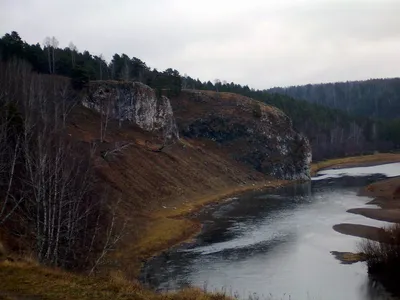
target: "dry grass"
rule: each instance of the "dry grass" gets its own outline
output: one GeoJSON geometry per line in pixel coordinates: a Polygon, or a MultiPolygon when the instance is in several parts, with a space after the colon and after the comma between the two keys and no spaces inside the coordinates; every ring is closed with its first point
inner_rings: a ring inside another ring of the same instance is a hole
{"type": "Polygon", "coordinates": [[[311,165],[311,175],[315,176],[317,172],[323,169],[334,167],[339,168],[354,167],[362,165],[379,164],[396,162],[400,162],[400,154],[386,153],[378,153],[378,154],[359,156],[342,158],[334,159],[313,163],[311,165]]]}
{"type": "Polygon", "coordinates": [[[114,275],[111,279],[83,276],[64,272],[59,270],[46,268],[24,262],[12,263],[3,261],[0,265],[0,299],[77,299],[81,300],[98,299],[120,299],[179,300],[183,299],[202,300],[220,300],[228,298],[221,294],[206,294],[198,289],[186,289],[176,293],[162,294],[155,293],[146,289],[134,282],[130,282],[126,280],[119,274],[114,275]]]}

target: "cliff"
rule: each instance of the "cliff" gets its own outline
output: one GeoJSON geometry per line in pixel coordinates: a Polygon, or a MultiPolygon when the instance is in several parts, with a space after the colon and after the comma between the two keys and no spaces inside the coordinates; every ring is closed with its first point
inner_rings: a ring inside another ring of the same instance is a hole
{"type": "Polygon", "coordinates": [[[306,179],[310,178],[309,166],[311,159],[311,148],[307,139],[293,129],[291,120],[279,109],[240,95],[229,93],[219,93],[207,91],[185,91],[178,97],[171,99],[172,106],[174,111],[180,133],[187,138],[212,140],[230,157],[249,166],[266,175],[282,179],[306,179]]]}
{"type": "Polygon", "coordinates": [[[161,133],[166,140],[175,140],[179,138],[175,121],[169,99],[164,96],[157,97],[155,91],[148,86],[138,82],[97,81],[90,83],[87,93],[82,101],[83,105],[87,107],[103,114],[108,118],[116,120],[120,122],[124,121],[128,121],[137,125],[144,130],[152,132],[161,133]]]}
{"type": "Polygon", "coordinates": [[[120,122],[128,121],[149,132],[161,133],[165,142],[178,139],[179,135],[173,110],[175,111],[180,133],[187,138],[196,139],[206,139],[213,142],[224,151],[226,155],[237,161],[244,163],[265,175],[281,179],[306,179],[310,178],[309,167],[311,159],[311,149],[308,141],[305,137],[293,130],[291,120],[280,110],[249,98],[229,93],[217,93],[209,91],[185,91],[178,97],[172,99],[173,109],[169,99],[164,96],[158,97],[153,89],[141,83],[133,82],[98,81],[90,83],[87,95],[83,99],[84,106],[99,112],[105,116],[120,122]]]}

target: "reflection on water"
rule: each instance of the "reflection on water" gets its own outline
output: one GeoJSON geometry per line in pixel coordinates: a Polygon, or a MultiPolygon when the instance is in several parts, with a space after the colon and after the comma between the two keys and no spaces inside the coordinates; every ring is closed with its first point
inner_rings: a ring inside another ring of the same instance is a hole
{"type": "MultiPolygon", "coordinates": [[[[210,208],[201,215],[205,228],[193,244],[184,246],[164,254],[150,262],[143,270],[143,280],[160,290],[176,289],[189,285],[203,287],[209,290],[224,290],[229,294],[238,293],[243,299],[255,292],[262,299],[336,299],[374,300],[391,299],[380,286],[368,278],[365,264],[342,265],[331,255],[329,251],[357,251],[358,238],[339,234],[332,229],[333,225],[339,223],[357,223],[381,227],[386,223],[347,213],[346,209],[364,206],[368,198],[356,196],[359,188],[384,177],[382,174],[372,176],[346,176],[335,178],[328,178],[291,186],[268,192],[250,193],[216,208],[210,208]]],[[[369,168],[369,172],[383,174],[389,165],[369,168]]],[[[347,170],[341,170],[342,174],[347,174],[347,170]]],[[[364,169],[356,172],[366,172],[364,169]]]]}

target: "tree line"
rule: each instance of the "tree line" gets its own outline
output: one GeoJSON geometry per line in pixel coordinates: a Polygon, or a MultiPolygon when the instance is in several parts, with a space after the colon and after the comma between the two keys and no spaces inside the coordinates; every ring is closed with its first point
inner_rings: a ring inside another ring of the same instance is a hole
{"type": "Polygon", "coordinates": [[[81,53],[71,41],[68,46],[62,49],[58,47],[59,43],[56,37],[46,37],[41,46],[39,43],[31,45],[21,39],[18,33],[14,31],[4,35],[0,40],[0,59],[3,61],[8,61],[13,58],[21,59],[27,61],[35,72],[46,74],[60,75],[72,78],[72,82],[75,88],[80,89],[84,87],[90,80],[114,80],[137,81],[141,82],[152,87],[160,94],[165,91],[170,95],[178,95],[181,90],[181,76],[177,70],[169,68],[164,71],[159,71],[156,69],[151,69],[146,63],[135,57],[130,58],[127,54],[114,54],[110,63],[107,63],[102,55],[94,55],[86,50],[81,53]]]}
{"type": "Polygon", "coordinates": [[[170,68],[162,72],[152,69],[141,60],[135,57],[130,58],[127,54],[115,54],[110,63],[106,62],[102,56],[91,55],[88,51],[79,52],[73,42],[63,49],[58,48],[59,43],[56,38],[45,38],[43,46],[39,44],[29,45],[21,39],[17,32],[12,32],[0,38],[0,54],[3,61],[16,57],[26,60],[37,73],[54,74],[70,77],[74,87],[79,89],[84,87],[89,80],[110,80],[138,81],[148,85],[155,89],[158,95],[165,93],[169,96],[179,95],[182,89],[211,90],[219,92],[230,92],[244,95],[277,107],[283,111],[292,119],[294,128],[307,136],[312,143],[314,159],[320,159],[380,151],[387,151],[400,147],[400,121],[395,119],[400,103],[397,98],[400,93],[398,79],[376,80],[358,83],[345,83],[322,85],[310,85],[285,89],[255,90],[246,85],[231,83],[217,79],[203,82],[187,75],[181,76],[177,70],[170,68]],[[387,116],[394,117],[389,121],[382,118],[387,116]],[[299,98],[294,100],[291,96],[299,98]]]}
{"type": "Polygon", "coordinates": [[[300,86],[293,86],[282,88],[273,88],[267,91],[277,93],[290,96],[296,99],[301,99],[333,108],[343,110],[354,115],[390,119],[400,118],[400,78],[391,78],[387,79],[373,79],[362,81],[353,81],[319,84],[311,84],[300,86]]]}

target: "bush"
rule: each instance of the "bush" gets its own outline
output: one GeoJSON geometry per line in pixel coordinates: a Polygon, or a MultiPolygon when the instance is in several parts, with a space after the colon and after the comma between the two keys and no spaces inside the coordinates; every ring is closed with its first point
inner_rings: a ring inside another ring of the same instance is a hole
{"type": "Polygon", "coordinates": [[[382,240],[378,242],[377,241],[365,240],[360,244],[360,249],[366,256],[366,260],[369,274],[383,283],[391,292],[399,293],[400,289],[397,285],[397,279],[400,278],[400,223],[390,228],[384,230],[386,235],[382,235],[382,240]]]}

